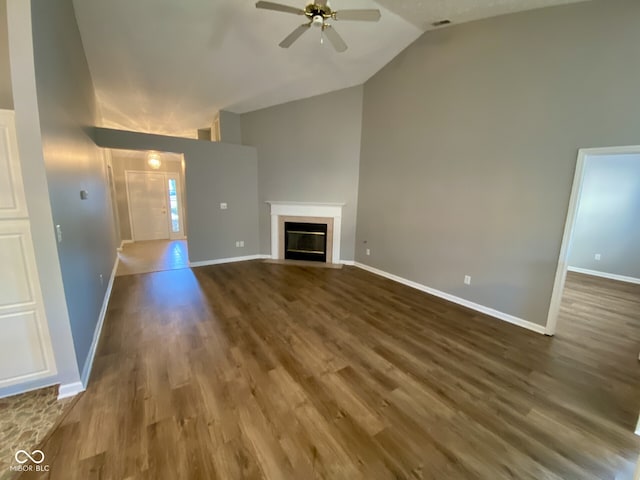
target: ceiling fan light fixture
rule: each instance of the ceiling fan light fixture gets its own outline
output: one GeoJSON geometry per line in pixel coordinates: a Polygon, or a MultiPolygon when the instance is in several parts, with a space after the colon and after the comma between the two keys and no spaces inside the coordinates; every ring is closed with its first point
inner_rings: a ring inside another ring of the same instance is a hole
{"type": "MultiPolygon", "coordinates": [[[[313,0],[302,9],[269,1],[261,0],[255,3],[256,8],[306,16],[308,23],[300,25],[291,32],[284,40],[279,43],[279,47],[288,48],[312,26],[320,28],[334,48],[338,52],[343,52],[347,50],[347,45],[331,24],[326,23],[327,20],[338,21],[353,21],[376,22],[380,20],[381,14],[378,9],[350,9],[338,11],[334,11],[329,5],[328,0],[313,0]]],[[[322,34],[320,43],[323,43],[324,37],[322,34]]]]}
{"type": "Polygon", "coordinates": [[[161,164],[161,158],[159,153],[154,151],[152,151],[148,153],[147,158],[147,162],[150,168],[154,170],[156,170],[160,168],[161,164]]]}

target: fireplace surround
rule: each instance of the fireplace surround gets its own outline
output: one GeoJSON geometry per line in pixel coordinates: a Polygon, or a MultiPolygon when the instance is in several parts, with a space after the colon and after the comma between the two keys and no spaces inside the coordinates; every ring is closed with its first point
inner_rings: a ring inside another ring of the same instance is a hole
{"type": "Polygon", "coordinates": [[[286,222],[313,224],[326,226],[326,257],[324,261],[328,263],[340,263],[340,241],[342,210],[344,204],[340,203],[283,202],[279,201],[269,201],[271,217],[271,258],[284,260],[286,257],[285,252],[286,234],[285,226],[286,222]]]}

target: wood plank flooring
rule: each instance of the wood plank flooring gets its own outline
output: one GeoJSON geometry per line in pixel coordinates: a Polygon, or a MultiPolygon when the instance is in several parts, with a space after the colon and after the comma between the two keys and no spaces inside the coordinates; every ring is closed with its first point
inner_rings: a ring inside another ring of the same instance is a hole
{"type": "Polygon", "coordinates": [[[640,287],[570,274],[557,337],[551,339],[485,316],[352,267],[334,270],[248,262],[117,278],[89,388],[43,447],[50,472],[22,474],[21,479],[317,479],[631,479],[640,447],[640,438],[633,434],[640,409],[640,287]]]}

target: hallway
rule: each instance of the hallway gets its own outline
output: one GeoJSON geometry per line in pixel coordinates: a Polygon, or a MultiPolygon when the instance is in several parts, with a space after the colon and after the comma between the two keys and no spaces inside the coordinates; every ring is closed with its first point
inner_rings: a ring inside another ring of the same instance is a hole
{"type": "Polygon", "coordinates": [[[143,241],[125,244],[121,252],[118,253],[119,263],[116,276],[121,276],[154,272],[189,268],[187,240],[155,240],[153,241],[143,241]]]}

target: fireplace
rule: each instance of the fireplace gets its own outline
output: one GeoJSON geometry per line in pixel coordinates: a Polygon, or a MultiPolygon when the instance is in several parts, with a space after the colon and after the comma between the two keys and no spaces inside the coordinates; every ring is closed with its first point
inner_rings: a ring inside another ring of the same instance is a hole
{"type": "Polygon", "coordinates": [[[284,259],[326,262],[327,258],[327,224],[317,223],[289,222],[285,222],[284,225],[285,234],[284,239],[284,259]]]}
{"type": "Polygon", "coordinates": [[[340,263],[340,244],[342,208],[344,204],[329,203],[288,202],[267,201],[270,205],[271,221],[271,259],[278,260],[301,258],[296,254],[304,254],[306,259],[331,264],[340,263]],[[290,250],[302,250],[303,252],[286,252],[286,246],[290,250]],[[292,230],[299,233],[288,234],[286,230],[292,230]],[[310,224],[317,225],[309,228],[310,224]]]}

